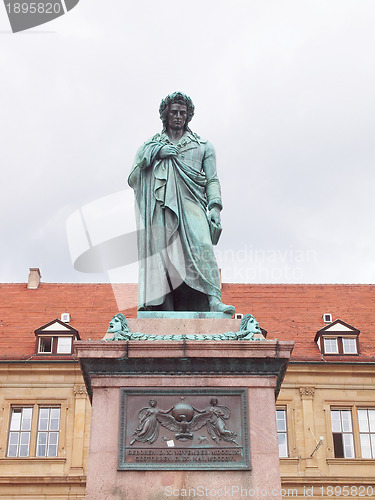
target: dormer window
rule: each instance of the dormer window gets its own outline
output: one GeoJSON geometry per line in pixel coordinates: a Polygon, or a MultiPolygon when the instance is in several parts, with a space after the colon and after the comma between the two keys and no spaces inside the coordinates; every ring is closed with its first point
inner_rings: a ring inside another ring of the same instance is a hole
{"type": "Polygon", "coordinates": [[[53,337],[46,337],[40,336],[39,339],[38,353],[52,353],[53,341],[53,337]]]}
{"type": "Polygon", "coordinates": [[[328,325],[317,332],[315,339],[322,354],[327,355],[355,355],[359,354],[359,343],[358,338],[360,331],[357,329],[347,324],[340,320],[335,320],[334,322],[328,325]]]}
{"type": "Polygon", "coordinates": [[[339,352],[338,349],[338,343],[337,338],[327,338],[325,337],[323,338],[324,342],[324,352],[327,354],[336,354],[339,352]]]}
{"type": "Polygon", "coordinates": [[[70,354],[72,351],[72,337],[58,337],[57,340],[57,353],[60,354],[70,354]]]}
{"type": "Polygon", "coordinates": [[[343,354],[356,354],[358,353],[357,346],[357,340],[355,337],[351,338],[352,337],[347,338],[343,337],[342,340],[343,350],[343,354]]]}
{"type": "Polygon", "coordinates": [[[40,355],[53,355],[57,356],[66,355],[71,355],[73,352],[73,340],[80,339],[78,331],[69,325],[57,319],[35,330],[36,340],[36,352],[40,355]]]}

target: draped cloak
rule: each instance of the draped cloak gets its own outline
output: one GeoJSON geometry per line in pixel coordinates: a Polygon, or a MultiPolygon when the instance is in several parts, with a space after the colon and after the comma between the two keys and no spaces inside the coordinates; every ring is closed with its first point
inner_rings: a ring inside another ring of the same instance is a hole
{"type": "Polygon", "coordinates": [[[160,159],[158,153],[165,144],[172,144],[165,132],[155,135],[138,150],[128,182],[135,192],[138,244],[139,276],[139,308],[162,305],[166,295],[184,282],[191,288],[207,295],[212,295],[221,299],[219,272],[211,240],[207,212],[215,204],[222,208],[220,185],[217,177],[215,151],[210,143],[188,129],[176,145],[179,155],[160,159]]]}

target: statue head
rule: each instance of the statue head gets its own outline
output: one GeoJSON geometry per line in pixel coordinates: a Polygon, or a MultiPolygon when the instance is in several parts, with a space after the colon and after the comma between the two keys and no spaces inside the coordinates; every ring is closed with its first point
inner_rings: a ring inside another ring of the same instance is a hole
{"type": "Polygon", "coordinates": [[[108,330],[107,331],[108,333],[125,332],[129,333],[129,329],[126,318],[122,313],[118,313],[111,319],[108,330]]]}
{"type": "Polygon", "coordinates": [[[188,124],[191,120],[194,114],[194,110],[195,108],[192,101],[190,97],[185,94],[181,92],[174,92],[166,97],[162,100],[160,105],[159,110],[160,117],[163,123],[163,128],[166,129],[168,124],[168,115],[171,104],[178,104],[185,105],[187,109],[187,114],[185,123],[184,128],[186,129],[188,128],[188,124]]]}
{"type": "Polygon", "coordinates": [[[241,322],[240,327],[240,331],[245,331],[253,333],[262,333],[258,322],[253,315],[249,314],[245,314],[242,319],[241,322]]]}

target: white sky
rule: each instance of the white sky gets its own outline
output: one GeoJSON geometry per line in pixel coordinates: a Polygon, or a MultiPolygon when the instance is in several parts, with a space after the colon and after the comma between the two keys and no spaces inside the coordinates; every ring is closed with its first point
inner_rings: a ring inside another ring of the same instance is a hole
{"type": "MultiPolygon", "coordinates": [[[[137,148],[162,127],[157,113],[161,98],[178,89],[190,95],[197,109],[190,128],[215,144],[224,203],[222,237],[216,251],[224,282],[375,283],[374,181],[375,143],[375,1],[285,0],[231,0],[192,0],[188,2],[141,0],[81,0],[77,7],[61,18],[26,32],[12,35],[4,7],[0,7],[0,51],[1,229],[0,282],[26,282],[29,267],[41,267],[43,282],[109,281],[108,273],[86,274],[73,269],[66,229],[67,220],[83,207],[98,207],[96,231],[109,237],[111,224],[118,223],[119,213],[100,217],[103,200],[117,200],[120,191],[127,188],[127,177],[137,148]]],[[[135,273],[129,269],[121,270],[124,281],[134,281],[135,273]]]]}

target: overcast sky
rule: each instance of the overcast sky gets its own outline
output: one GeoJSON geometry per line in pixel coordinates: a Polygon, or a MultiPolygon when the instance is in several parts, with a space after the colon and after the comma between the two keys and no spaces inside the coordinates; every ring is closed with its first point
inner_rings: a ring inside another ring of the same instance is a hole
{"type": "Polygon", "coordinates": [[[74,269],[73,261],[85,251],[85,237],[79,226],[83,219],[92,245],[104,242],[132,230],[131,195],[127,179],[137,147],[162,128],[157,112],[161,98],[178,89],[190,95],[197,109],[190,128],[212,142],[216,149],[224,206],[222,220],[224,231],[216,251],[224,282],[375,283],[374,181],[375,177],[375,1],[249,0],[192,0],[188,2],[140,0],[81,0],[73,10],[56,20],[28,31],[12,35],[4,7],[0,6],[1,193],[0,206],[2,213],[0,275],[1,282],[26,282],[29,267],[41,267],[43,282],[135,281],[134,265],[99,273],[83,273],[74,269]]]}

